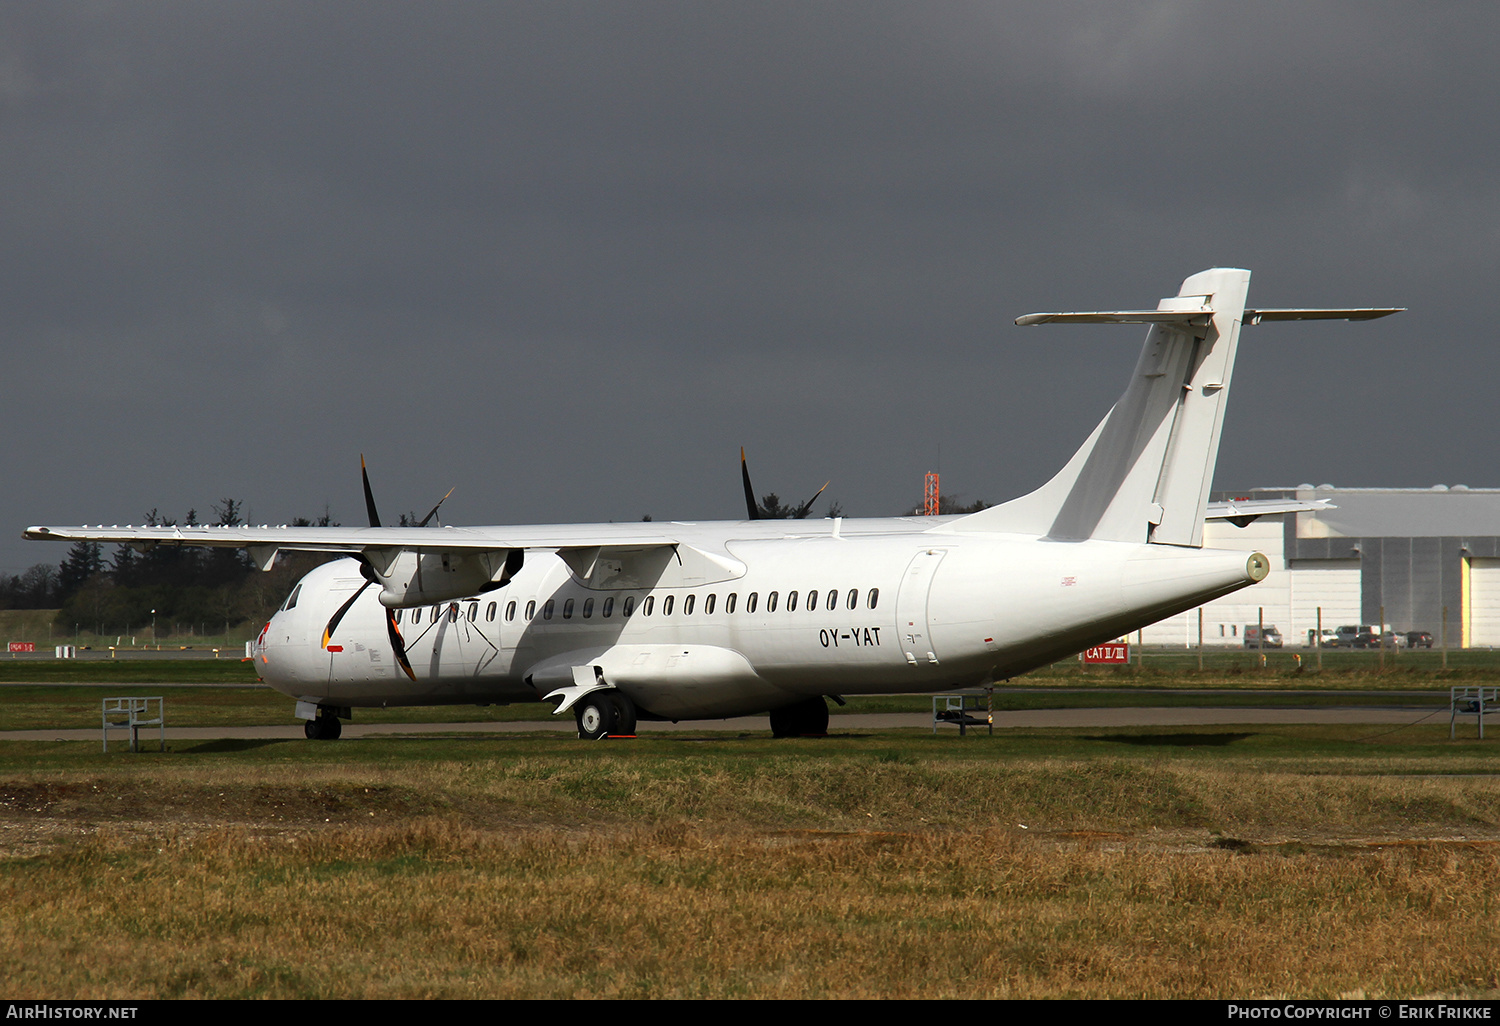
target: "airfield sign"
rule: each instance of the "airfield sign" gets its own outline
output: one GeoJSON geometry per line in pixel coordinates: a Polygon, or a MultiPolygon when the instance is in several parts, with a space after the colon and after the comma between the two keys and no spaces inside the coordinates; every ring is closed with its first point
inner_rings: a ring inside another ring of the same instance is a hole
{"type": "Polygon", "coordinates": [[[1129,664],[1129,645],[1125,642],[1115,642],[1088,648],[1082,654],[1082,661],[1086,664],[1129,664]]]}

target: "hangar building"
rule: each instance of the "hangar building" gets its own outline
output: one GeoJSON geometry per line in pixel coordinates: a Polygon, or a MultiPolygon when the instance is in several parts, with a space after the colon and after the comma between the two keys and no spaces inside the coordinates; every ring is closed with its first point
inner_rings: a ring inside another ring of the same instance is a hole
{"type": "MultiPolygon", "coordinates": [[[[1334,509],[1261,518],[1242,529],[1223,521],[1210,521],[1205,528],[1204,546],[1261,551],[1271,559],[1272,573],[1264,582],[1203,606],[1203,638],[1205,645],[1242,645],[1244,625],[1257,623],[1263,608],[1265,624],[1278,626],[1288,646],[1305,645],[1322,609],[1322,627],[1382,623],[1394,631],[1426,630],[1433,635],[1435,648],[1442,644],[1445,608],[1448,647],[1500,647],[1500,490],[1437,485],[1427,489],[1367,489],[1304,485],[1296,488],[1257,488],[1248,493],[1218,493],[1213,498],[1326,499],[1334,509]]],[[[1145,628],[1145,644],[1197,646],[1198,613],[1192,610],[1145,628]]]]}

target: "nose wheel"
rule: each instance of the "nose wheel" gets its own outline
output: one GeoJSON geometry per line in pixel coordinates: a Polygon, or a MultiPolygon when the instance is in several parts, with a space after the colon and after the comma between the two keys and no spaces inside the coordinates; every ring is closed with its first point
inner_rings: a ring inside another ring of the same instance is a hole
{"type": "Polygon", "coordinates": [[[305,735],[308,739],[317,740],[334,740],[339,738],[341,734],[341,723],[336,713],[326,708],[320,708],[316,718],[305,721],[305,735]]]}

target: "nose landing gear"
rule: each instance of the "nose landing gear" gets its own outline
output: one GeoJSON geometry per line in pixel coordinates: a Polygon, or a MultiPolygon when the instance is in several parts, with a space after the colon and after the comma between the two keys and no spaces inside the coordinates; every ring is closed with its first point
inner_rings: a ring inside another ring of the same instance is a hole
{"type": "Polygon", "coordinates": [[[305,735],[308,739],[317,740],[334,740],[339,738],[341,734],[341,723],[337,714],[334,710],[324,707],[320,707],[315,719],[305,720],[305,735]]]}

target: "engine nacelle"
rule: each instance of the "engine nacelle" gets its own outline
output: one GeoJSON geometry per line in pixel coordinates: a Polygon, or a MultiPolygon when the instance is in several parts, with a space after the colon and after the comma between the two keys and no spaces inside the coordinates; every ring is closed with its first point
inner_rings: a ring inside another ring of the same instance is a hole
{"type": "Polygon", "coordinates": [[[372,549],[363,551],[366,575],[381,586],[379,601],[386,608],[406,608],[439,603],[494,590],[504,585],[521,567],[524,549],[463,549],[459,550],[389,549],[372,549]]]}

